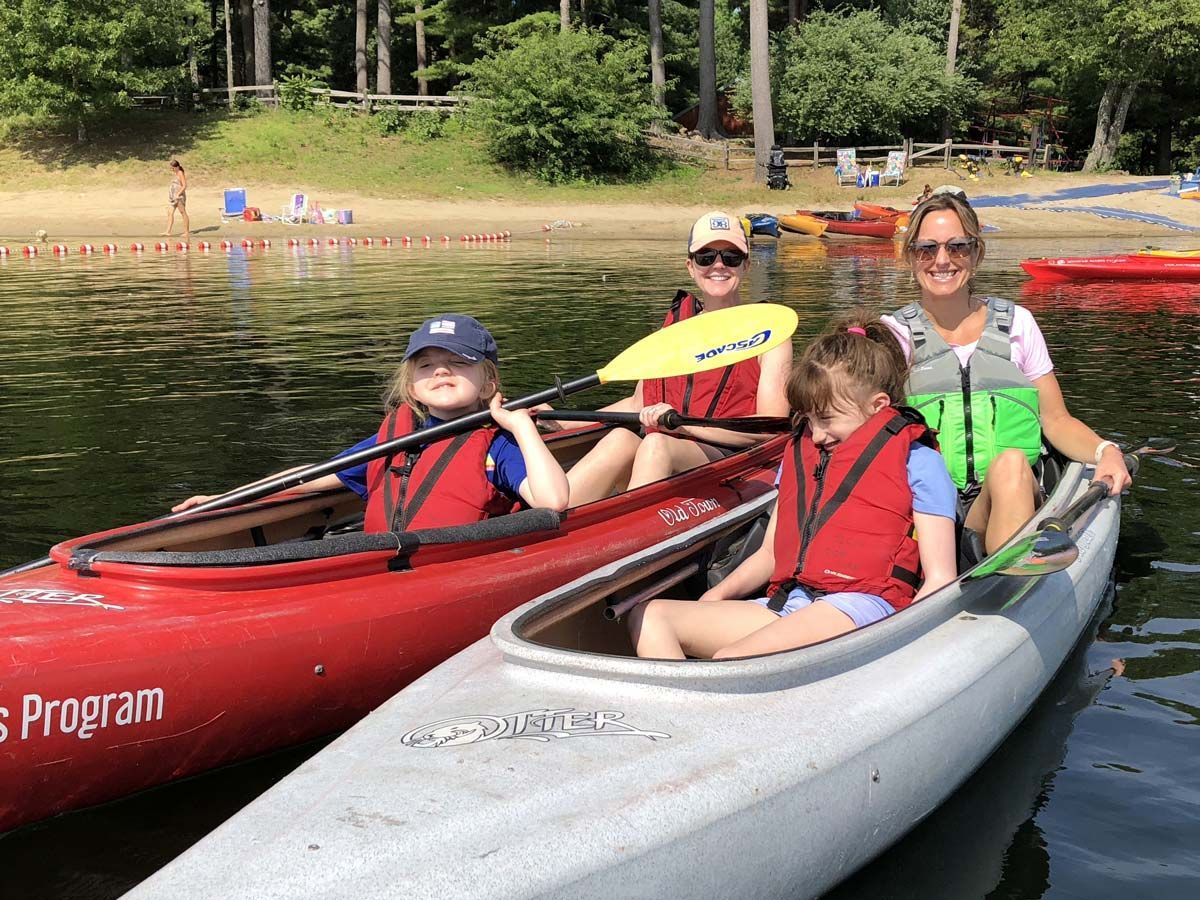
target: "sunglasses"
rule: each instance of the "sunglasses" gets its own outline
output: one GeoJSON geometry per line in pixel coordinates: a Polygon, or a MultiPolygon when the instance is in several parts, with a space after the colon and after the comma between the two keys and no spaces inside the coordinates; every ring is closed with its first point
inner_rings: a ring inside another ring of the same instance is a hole
{"type": "Polygon", "coordinates": [[[705,248],[688,254],[690,258],[698,265],[702,267],[708,267],[714,265],[718,256],[727,268],[736,268],[742,265],[747,259],[747,255],[736,249],[725,249],[705,248]]]}
{"type": "Polygon", "coordinates": [[[910,246],[910,251],[914,259],[923,262],[928,262],[936,259],[940,248],[944,247],[952,260],[963,260],[972,256],[978,244],[977,238],[971,237],[957,237],[944,242],[937,242],[930,240],[924,240],[914,241],[910,246]]]}

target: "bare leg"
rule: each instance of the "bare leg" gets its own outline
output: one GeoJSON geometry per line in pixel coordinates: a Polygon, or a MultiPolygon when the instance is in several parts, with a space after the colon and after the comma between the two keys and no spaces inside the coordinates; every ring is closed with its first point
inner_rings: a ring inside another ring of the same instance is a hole
{"type": "Polygon", "coordinates": [[[992,553],[1006,541],[1033,515],[1038,495],[1038,487],[1031,468],[1024,454],[1020,450],[1008,449],[999,454],[990,464],[981,491],[968,512],[964,525],[983,535],[987,553],[992,553]]]}
{"type": "Polygon", "coordinates": [[[639,657],[662,659],[683,659],[687,656],[710,658],[722,647],[761,629],[779,618],[776,614],[757,604],[744,601],[719,601],[700,603],[693,601],[658,599],[641,604],[630,613],[629,628],[632,640],[639,657]]]}
{"type": "Polygon", "coordinates": [[[675,473],[689,470],[721,457],[723,451],[712,446],[662,433],[651,433],[646,436],[637,449],[629,480],[629,488],[631,489],[663,479],[675,473]]]}
{"type": "Polygon", "coordinates": [[[852,619],[832,605],[818,600],[812,604],[767,624],[763,627],[740,639],[716,650],[712,655],[713,659],[735,658],[758,655],[792,649],[812,644],[853,631],[856,627],[852,619]]]}
{"type": "Polygon", "coordinates": [[[628,482],[631,468],[642,439],[634,432],[619,427],[608,433],[581,459],[567,473],[570,490],[570,506],[574,507],[607,497],[617,489],[623,489],[628,482]]]}
{"type": "Polygon", "coordinates": [[[184,228],[182,236],[185,242],[190,241],[190,220],[185,205],[180,205],[179,210],[184,228]]]}
{"type": "Polygon", "coordinates": [[[175,212],[175,208],[173,204],[169,206],[166,230],[161,234],[164,236],[170,236],[173,227],[173,223],[175,212]]]}

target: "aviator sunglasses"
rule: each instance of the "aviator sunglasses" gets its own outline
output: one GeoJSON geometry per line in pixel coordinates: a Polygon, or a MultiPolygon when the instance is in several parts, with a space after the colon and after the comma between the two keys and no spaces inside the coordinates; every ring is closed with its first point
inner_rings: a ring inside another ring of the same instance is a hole
{"type": "Polygon", "coordinates": [[[928,262],[936,259],[939,249],[944,247],[950,259],[961,261],[972,256],[978,244],[977,238],[971,237],[956,237],[943,242],[938,242],[930,240],[922,240],[914,241],[910,246],[910,252],[915,259],[922,262],[928,262]]]}
{"type": "Polygon", "coordinates": [[[748,257],[738,249],[728,249],[704,248],[689,254],[690,258],[698,265],[702,267],[708,267],[714,265],[719,254],[725,266],[729,268],[736,268],[743,264],[748,257]]]}

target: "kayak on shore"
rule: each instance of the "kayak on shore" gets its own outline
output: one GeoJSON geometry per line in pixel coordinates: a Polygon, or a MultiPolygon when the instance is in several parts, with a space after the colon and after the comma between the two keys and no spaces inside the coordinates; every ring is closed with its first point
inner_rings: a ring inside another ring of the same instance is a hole
{"type": "Polygon", "coordinates": [[[1078,280],[1175,280],[1200,281],[1200,256],[1178,255],[1174,253],[1155,252],[1091,257],[1064,257],[1027,259],[1020,262],[1021,269],[1038,281],[1059,282],[1078,280]]]}
{"type": "Polygon", "coordinates": [[[896,234],[899,221],[898,219],[864,219],[853,213],[826,211],[797,210],[796,216],[813,218],[826,223],[826,234],[848,235],[886,239],[890,239],[896,234]]]}
{"type": "Polygon", "coordinates": [[[453,898],[737,896],[791,900],[819,895],[883,851],[928,815],[980,766],[1033,705],[1087,627],[1110,586],[1121,504],[1087,483],[1091,467],[1072,463],[1048,471],[1049,498],[1036,516],[999,551],[941,590],[884,620],[821,644],[746,659],[670,661],[635,658],[620,615],[643,597],[697,595],[712,568],[754,551],[773,497],[767,492],[628,557],[599,568],[507,614],[479,641],[418,680],[128,895],[132,898],[384,898],[403,884],[407,893],[453,898]]]}
{"type": "Polygon", "coordinates": [[[794,214],[778,216],[778,223],[780,228],[793,233],[804,234],[818,237],[824,234],[828,227],[828,222],[812,216],[807,215],[794,214]]]}

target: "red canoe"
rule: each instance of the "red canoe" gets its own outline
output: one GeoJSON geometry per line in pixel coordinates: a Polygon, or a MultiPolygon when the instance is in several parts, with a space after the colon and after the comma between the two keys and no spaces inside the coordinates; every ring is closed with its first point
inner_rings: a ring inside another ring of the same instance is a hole
{"type": "Polygon", "coordinates": [[[890,239],[895,235],[898,220],[876,219],[864,219],[856,217],[854,213],[825,211],[797,210],[797,215],[805,215],[825,221],[828,225],[826,233],[890,239]]]}
{"type": "Polygon", "coordinates": [[[896,219],[903,215],[907,215],[910,213],[892,207],[870,203],[863,201],[855,201],[854,208],[859,217],[863,219],[896,219]]]}
{"type": "MultiPolygon", "coordinates": [[[[60,543],[50,552],[54,565],[0,578],[0,617],[5,649],[0,664],[0,832],[64,811],[84,807],[346,728],[424,672],[486,634],[497,618],[538,595],[771,490],[786,435],[711,464],[559,515],[537,509],[469,526],[403,534],[367,534],[339,527],[361,513],[362,503],[347,491],[284,497],[180,519],[133,525],[60,543]]],[[[551,442],[564,465],[588,449],[596,434],[574,432],[551,442]]]]}
{"type": "Polygon", "coordinates": [[[1031,277],[1039,281],[1060,282],[1080,280],[1177,280],[1200,281],[1200,258],[1157,256],[1142,254],[1122,255],[1095,257],[1069,257],[1026,259],[1019,264],[1031,277]]]}

